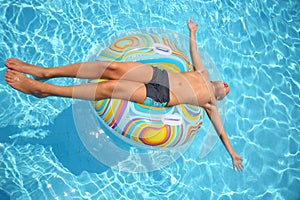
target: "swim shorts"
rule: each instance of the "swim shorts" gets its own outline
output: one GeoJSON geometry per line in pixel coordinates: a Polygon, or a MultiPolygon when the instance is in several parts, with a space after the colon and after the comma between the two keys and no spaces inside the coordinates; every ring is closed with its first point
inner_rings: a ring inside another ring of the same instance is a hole
{"type": "Polygon", "coordinates": [[[169,102],[170,98],[169,85],[169,79],[167,71],[162,69],[157,68],[152,66],[153,70],[153,76],[150,82],[146,84],[145,83],[146,89],[146,98],[143,104],[150,106],[161,107],[166,107],[169,102]]]}

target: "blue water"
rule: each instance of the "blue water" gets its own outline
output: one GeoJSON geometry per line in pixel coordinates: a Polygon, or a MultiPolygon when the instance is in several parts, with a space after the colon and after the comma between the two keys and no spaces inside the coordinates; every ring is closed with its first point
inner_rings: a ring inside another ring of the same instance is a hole
{"type": "MultiPolygon", "coordinates": [[[[79,138],[74,125],[70,99],[56,98],[39,99],[19,93],[8,87],[2,77],[0,82],[0,199],[171,199],[250,199],[284,199],[293,200],[300,199],[300,126],[300,101],[299,97],[300,79],[299,57],[300,53],[300,1],[263,0],[249,1],[244,0],[236,2],[228,0],[218,1],[78,1],[47,1],[25,0],[21,2],[10,0],[0,0],[0,76],[3,77],[5,70],[4,61],[9,57],[16,57],[31,63],[48,67],[76,62],[85,60],[91,49],[118,32],[149,27],[162,27],[184,34],[189,34],[185,21],[191,15],[200,26],[197,33],[198,43],[210,56],[218,67],[222,78],[228,82],[231,87],[231,92],[227,99],[225,126],[235,150],[244,158],[245,169],[243,173],[238,173],[232,170],[230,158],[220,141],[205,158],[198,158],[199,146],[205,135],[205,127],[209,126],[207,118],[192,146],[179,160],[161,170],[149,173],[132,174],[112,170],[96,160],[86,151],[79,138]]],[[[49,81],[59,85],[71,85],[75,80],[64,78],[49,81]]]]}

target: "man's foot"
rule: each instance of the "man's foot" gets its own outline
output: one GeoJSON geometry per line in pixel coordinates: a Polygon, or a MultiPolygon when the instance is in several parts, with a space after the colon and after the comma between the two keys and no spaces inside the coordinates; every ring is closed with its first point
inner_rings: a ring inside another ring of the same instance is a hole
{"type": "Polygon", "coordinates": [[[5,64],[9,69],[24,73],[26,73],[38,78],[39,79],[43,79],[50,78],[48,74],[47,73],[47,68],[44,68],[26,63],[16,58],[10,58],[6,60],[5,64]]]}
{"type": "Polygon", "coordinates": [[[48,94],[43,92],[42,93],[44,84],[40,82],[29,78],[25,76],[21,73],[17,71],[9,69],[8,69],[6,73],[5,74],[5,80],[9,86],[10,85],[13,88],[26,94],[31,94],[39,98],[46,97],[50,95],[48,94]]]}

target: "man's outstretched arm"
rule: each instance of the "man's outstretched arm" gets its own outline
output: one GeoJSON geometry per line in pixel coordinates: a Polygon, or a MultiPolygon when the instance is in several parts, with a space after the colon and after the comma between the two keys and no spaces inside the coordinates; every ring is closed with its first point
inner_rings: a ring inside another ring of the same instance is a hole
{"type": "Polygon", "coordinates": [[[198,24],[196,25],[195,26],[194,22],[192,18],[189,18],[188,21],[187,21],[190,32],[190,52],[193,64],[194,70],[194,71],[198,71],[202,73],[206,73],[207,75],[207,71],[204,66],[202,60],[197,50],[196,36],[196,32],[198,28],[198,24]]]}
{"type": "Polygon", "coordinates": [[[218,110],[216,105],[210,104],[209,105],[205,107],[205,109],[216,131],[225,147],[228,152],[232,158],[233,168],[239,170],[237,171],[242,171],[243,169],[242,158],[236,153],[231,145],[227,134],[224,129],[221,118],[220,118],[218,110]]]}

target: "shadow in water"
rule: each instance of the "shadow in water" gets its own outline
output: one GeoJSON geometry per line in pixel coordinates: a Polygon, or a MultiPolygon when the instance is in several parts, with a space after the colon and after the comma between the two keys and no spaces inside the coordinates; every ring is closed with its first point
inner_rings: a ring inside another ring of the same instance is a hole
{"type": "Polygon", "coordinates": [[[0,199],[3,200],[9,200],[10,199],[9,195],[4,192],[3,190],[0,190],[0,199]]]}
{"type": "Polygon", "coordinates": [[[66,109],[55,119],[53,123],[46,127],[43,127],[42,130],[49,132],[47,136],[42,139],[21,137],[16,137],[14,140],[8,137],[20,133],[29,129],[33,130],[38,128],[28,127],[26,129],[20,129],[15,126],[9,126],[0,129],[1,132],[0,143],[7,143],[9,144],[14,143],[15,145],[36,144],[42,145],[46,147],[51,146],[54,153],[57,158],[61,164],[65,167],[72,173],[76,175],[80,174],[84,171],[95,173],[100,173],[107,170],[108,168],[100,162],[93,157],[86,149],[80,139],[77,132],[73,119],[72,106],[66,109]]]}

